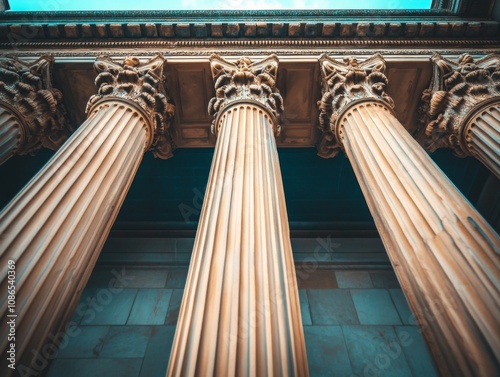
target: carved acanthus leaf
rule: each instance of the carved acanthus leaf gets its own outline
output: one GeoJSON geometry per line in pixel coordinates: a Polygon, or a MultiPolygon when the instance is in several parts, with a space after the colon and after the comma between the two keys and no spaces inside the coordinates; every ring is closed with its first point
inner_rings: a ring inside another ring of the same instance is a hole
{"type": "Polygon", "coordinates": [[[70,133],[70,129],[65,109],[62,103],[62,95],[60,91],[52,87],[51,81],[54,58],[48,54],[33,62],[26,62],[15,59],[0,61],[0,101],[9,106],[19,114],[23,125],[22,136],[22,143],[19,147],[19,154],[32,154],[42,147],[56,150],[65,142],[70,133]]]}
{"type": "Polygon", "coordinates": [[[379,53],[375,55],[361,62],[351,57],[344,58],[344,62],[337,61],[325,55],[321,56],[319,60],[322,77],[322,98],[318,103],[320,111],[319,121],[323,136],[318,147],[318,154],[322,157],[327,158],[334,157],[342,147],[337,132],[337,122],[340,116],[349,104],[362,100],[371,99],[383,102],[391,108],[395,107],[392,99],[385,91],[388,81],[385,75],[385,61],[379,53]]]}
{"type": "Polygon", "coordinates": [[[462,156],[469,154],[461,141],[464,124],[463,120],[472,108],[484,101],[500,95],[500,54],[491,54],[479,60],[475,60],[468,54],[461,55],[457,62],[446,59],[435,53],[431,59],[434,65],[433,75],[429,88],[424,91],[421,98],[420,116],[421,132],[418,138],[425,148],[431,151],[444,147],[453,148],[457,155],[462,156]]]}
{"type": "Polygon", "coordinates": [[[103,100],[120,99],[133,102],[143,109],[154,129],[154,133],[150,148],[155,156],[164,159],[171,157],[174,145],[170,132],[170,122],[174,115],[175,107],[168,96],[164,74],[164,69],[166,61],[163,56],[157,55],[142,65],[138,57],[126,57],[122,63],[118,63],[107,57],[99,57],[93,67],[98,74],[95,83],[99,93],[92,96],[87,105],[86,114],[90,115],[95,104],[103,100]]]}
{"type": "MultiPolygon", "coordinates": [[[[276,87],[277,74],[279,61],[276,55],[272,55],[260,61],[252,63],[250,59],[246,57],[240,58],[234,63],[228,61],[217,55],[212,55],[210,59],[212,75],[215,82],[215,88],[216,96],[209,101],[208,113],[216,118],[221,111],[233,102],[249,100],[260,103],[269,111],[276,121],[275,130],[275,134],[278,135],[280,131],[279,116],[283,111],[283,100],[276,87]]],[[[217,133],[215,121],[212,124],[212,132],[217,133]]]]}

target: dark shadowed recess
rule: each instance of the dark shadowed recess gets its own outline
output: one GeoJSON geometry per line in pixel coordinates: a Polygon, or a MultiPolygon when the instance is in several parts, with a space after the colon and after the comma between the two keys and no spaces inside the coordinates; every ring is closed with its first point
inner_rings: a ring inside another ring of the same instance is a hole
{"type": "MultiPolygon", "coordinates": [[[[314,148],[279,148],[279,155],[291,230],[297,235],[309,231],[337,231],[338,235],[373,236],[376,232],[373,221],[348,159],[343,155],[327,160],[318,157],[314,148]]],[[[182,148],[176,150],[173,158],[166,160],[155,159],[149,152],[145,156],[119,214],[113,232],[136,232],[136,236],[145,232],[149,235],[185,234],[192,235],[196,228],[213,155],[213,148],[182,148]]],[[[499,227],[500,208],[499,181],[479,162],[473,158],[457,158],[448,150],[439,150],[431,155],[434,160],[457,187],[479,210],[498,231],[499,227]]],[[[15,156],[0,167],[0,174],[3,178],[0,188],[0,204],[2,209],[42,167],[54,155],[52,151],[42,150],[35,156],[15,156]]]]}

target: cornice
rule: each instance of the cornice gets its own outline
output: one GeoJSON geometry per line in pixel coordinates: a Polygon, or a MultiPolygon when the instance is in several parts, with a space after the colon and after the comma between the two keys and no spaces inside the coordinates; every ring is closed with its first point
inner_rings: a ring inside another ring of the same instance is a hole
{"type": "Polygon", "coordinates": [[[85,42],[109,40],[114,41],[134,40],[148,38],[158,38],[172,41],[198,39],[236,39],[247,38],[251,40],[264,40],[269,38],[284,39],[289,38],[293,39],[308,38],[314,39],[329,38],[351,39],[388,38],[396,40],[410,38],[499,38],[499,22],[486,19],[463,19],[455,16],[447,17],[413,17],[409,16],[391,17],[380,14],[369,16],[347,17],[333,17],[318,11],[317,17],[313,11],[300,18],[290,17],[281,19],[269,16],[254,19],[250,14],[237,20],[222,16],[216,19],[190,16],[176,19],[164,17],[121,18],[112,14],[85,18],[72,16],[66,18],[58,14],[36,14],[27,13],[21,18],[16,18],[7,13],[0,15],[0,40],[12,46],[35,41],[68,41],[77,40],[85,42]]]}
{"type": "Polygon", "coordinates": [[[347,10],[317,9],[315,10],[191,10],[187,11],[175,10],[161,10],[157,11],[149,10],[95,11],[32,11],[28,12],[10,11],[0,13],[0,21],[9,20],[24,21],[30,19],[77,20],[83,22],[91,20],[104,20],[127,21],[148,19],[153,21],[158,20],[169,21],[203,20],[207,22],[229,22],[235,20],[276,20],[281,21],[315,19],[322,18],[369,18],[374,16],[392,18],[426,18],[449,17],[458,18],[452,10],[446,9],[412,10],[347,10]]]}

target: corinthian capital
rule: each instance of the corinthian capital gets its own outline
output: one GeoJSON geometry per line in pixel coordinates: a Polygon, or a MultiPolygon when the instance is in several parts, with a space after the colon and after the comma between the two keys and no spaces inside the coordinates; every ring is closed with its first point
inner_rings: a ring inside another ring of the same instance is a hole
{"type": "Polygon", "coordinates": [[[469,154],[464,142],[464,130],[468,122],[468,116],[484,102],[500,95],[500,55],[492,54],[476,61],[468,54],[464,54],[459,57],[458,62],[451,61],[435,53],[431,59],[434,66],[433,75],[429,88],[424,91],[422,97],[422,104],[420,110],[422,130],[418,139],[428,150],[433,151],[439,148],[446,147],[453,148],[456,154],[460,156],[469,154]]]}
{"type": "Polygon", "coordinates": [[[322,99],[318,103],[320,111],[319,121],[323,136],[318,147],[318,154],[325,158],[334,157],[342,146],[340,133],[338,125],[338,121],[342,114],[353,104],[366,100],[381,101],[390,108],[394,107],[393,100],[385,91],[388,80],[384,73],[386,68],[384,59],[379,53],[361,62],[351,57],[344,58],[344,62],[337,61],[325,55],[321,56],[319,60],[322,77],[322,99]]]}
{"type": "Polygon", "coordinates": [[[98,103],[109,100],[121,100],[136,104],[146,116],[153,130],[150,136],[150,148],[155,156],[164,159],[171,157],[174,146],[170,132],[170,122],[174,115],[174,106],[170,101],[166,91],[166,84],[164,75],[165,57],[157,55],[142,65],[137,57],[127,57],[121,64],[108,57],[99,57],[93,67],[98,74],[95,83],[99,93],[92,96],[88,102],[86,112],[88,116],[92,114],[93,110],[98,103]]]}
{"type": "Polygon", "coordinates": [[[278,119],[281,112],[283,112],[283,100],[276,87],[276,81],[279,61],[276,55],[272,55],[260,61],[252,63],[250,59],[246,57],[240,58],[234,63],[228,61],[217,55],[212,55],[210,59],[212,75],[215,82],[215,86],[216,96],[210,100],[208,108],[209,114],[215,117],[212,127],[212,132],[216,134],[218,130],[216,128],[217,117],[226,108],[231,104],[237,102],[253,102],[265,108],[275,120],[275,134],[278,135],[280,130],[278,119]]]}
{"type": "Polygon", "coordinates": [[[22,129],[20,130],[21,138],[18,150],[20,154],[32,154],[43,146],[54,150],[59,148],[69,136],[70,129],[62,101],[62,95],[60,91],[52,87],[52,71],[54,60],[52,56],[46,55],[33,62],[25,62],[16,59],[12,59],[0,62],[0,104],[16,114],[19,119],[22,129]]]}

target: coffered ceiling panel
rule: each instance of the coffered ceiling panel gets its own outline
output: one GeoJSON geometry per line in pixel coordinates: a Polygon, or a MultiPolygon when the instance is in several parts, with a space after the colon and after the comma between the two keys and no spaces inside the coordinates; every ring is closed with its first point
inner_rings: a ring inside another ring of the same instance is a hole
{"type": "Polygon", "coordinates": [[[62,63],[55,64],[54,75],[54,83],[55,87],[61,90],[63,94],[63,98],[73,130],[77,128],[86,120],[85,112],[86,106],[89,99],[92,95],[96,94],[95,79],[95,75],[92,63],[74,63],[70,64],[62,63]]]}
{"type": "Polygon", "coordinates": [[[414,133],[418,125],[418,110],[422,93],[428,86],[432,75],[432,66],[427,62],[413,62],[413,64],[388,64],[387,75],[389,82],[387,90],[388,94],[395,100],[395,112],[396,116],[407,129],[410,133],[414,133]]]}
{"type": "Polygon", "coordinates": [[[212,120],[207,111],[209,99],[213,96],[213,87],[210,75],[210,67],[207,61],[206,63],[180,64],[169,64],[167,67],[167,82],[169,90],[169,94],[173,100],[176,106],[176,116],[174,120],[173,135],[177,146],[182,147],[204,147],[213,145],[215,140],[210,134],[210,125],[212,120]]]}
{"type": "Polygon", "coordinates": [[[319,99],[321,95],[319,85],[319,66],[316,62],[300,63],[281,63],[278,78],[278,87],[284,99],[284,104],[285,110],[282,116],[282,133],[277,141],[278,146],[310,146],[315,144],[318,132],[317,127],[318,112],[316,103],[319,99]]]}

